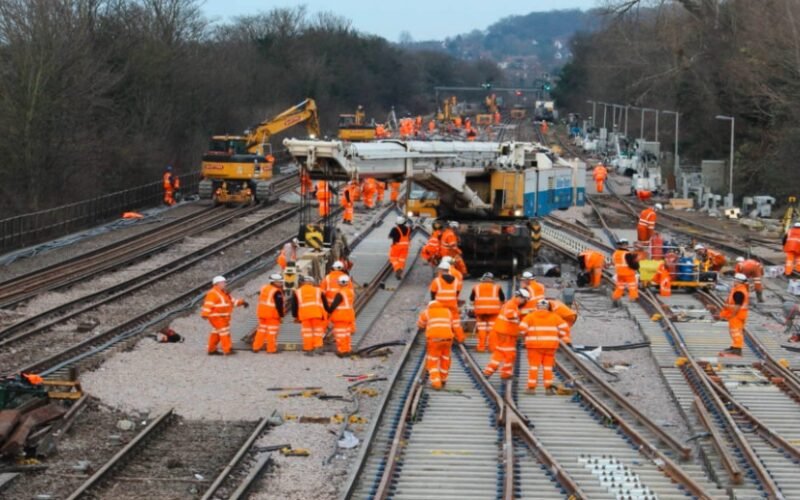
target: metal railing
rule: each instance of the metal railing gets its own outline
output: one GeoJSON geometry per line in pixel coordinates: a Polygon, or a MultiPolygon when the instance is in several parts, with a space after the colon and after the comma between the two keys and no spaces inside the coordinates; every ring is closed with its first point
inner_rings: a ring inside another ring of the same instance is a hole
{"type": "MultiPolygon", "coordinates": [[[[0,252],[6,252],[39,243],[118,218],[123,212],[159,205],[163,199],[163,187],[161,181],[155,182],[77,202],[31,213],[0,220],[0,252]]],[[[191,173],[180,175],[181,191],[183,195],[196,193],[200,175],[200,171],[191,173]]]]}

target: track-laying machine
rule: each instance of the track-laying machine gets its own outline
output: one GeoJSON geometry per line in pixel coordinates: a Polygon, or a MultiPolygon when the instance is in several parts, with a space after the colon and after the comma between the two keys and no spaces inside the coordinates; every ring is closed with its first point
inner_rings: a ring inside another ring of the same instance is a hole
{"type": "Polygon", "coordinates": [[[199,186],[200,199],[213,199],[216,204],[245,204],[270,200],[273,193],[271,180],[273,176],[274,161],[269,140],[272,136],[304,122],[309,138],[319,137],[320,131],[316,102],[312,99],[306,99],[300,103],[288,109],[276,116],[257,125],[242,135],[216,135],[211,138],[209,149],[202,157],[202,180],[199,186]]]}

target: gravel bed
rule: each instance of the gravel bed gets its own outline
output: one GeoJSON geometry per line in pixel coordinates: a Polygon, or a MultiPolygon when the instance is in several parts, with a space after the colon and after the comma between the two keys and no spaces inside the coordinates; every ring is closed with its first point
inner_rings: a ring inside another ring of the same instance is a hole
{"type": "MultiPolygon", "coordinates": [[[[247,260],[259,249],[264,248],[290,236],[295,233],[297,221],[292,218],[240,244],[218,253],[204,261],[202,266],[195,266],[168,277],[161,281],[148,286],[123,300],[108,304],[86,314],[65,322],[49,332],[38,334],[14,344],[0,353],[0,366],[13,367],[20,366],[54,353],[114,326],[121,324],[135,316],[151,309],[156,305],[167,302],[187,289],[208,282],[214,275],[222,273],[235,263],[247,260]],[[79,332],[75,329],[78,324],[90,320],[96,321],[98,325],[92,332],[79,332]]],[[[205,342],[206,324],[190,326],[179,325],[176,329],[179,333],[184,334],[202,330],[202,342],[205,342]]],[[[187,339],[187,344],[166,346],[170,352],[188,348],[192,345],[187,339]]]]}
{"type": "Polygon", "coordinates": [[[27,258],[20,258],[6,266],[0,266],[0,281],[4,281],[19,275],[34,271],[43,267],[57,263],[144,232],[195,212],[205,210],[208,206],[195,202],[188,202],[179,204],[169,209],[165,209],[152,219],[143,219],[136,223],[128,226],[120,227],[108,232],[94,236],[90,236],[67,246],[61,247],[56,250],[43,252],[27,258]]]}

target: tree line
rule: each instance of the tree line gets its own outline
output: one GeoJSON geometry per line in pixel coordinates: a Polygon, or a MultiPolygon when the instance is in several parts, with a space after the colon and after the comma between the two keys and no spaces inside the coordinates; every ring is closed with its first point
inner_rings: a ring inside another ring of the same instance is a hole
{"type": "MultiPolygon", "coordinates": [[[[678,110],[681,114],[681,156],[695,165],[702,159],[728,158],[730,123],[715,119],[718,114],[736,118],[734,191],[738,195],[771,194],[785,200],[786,195],[799,194],[796,163],[800,149],[800,2],[793,0],[613,0],[609,3],[602,29],[589,34],[580,34],[572,40],[573,60],[563,68],[557,94],[560,104],[587,115],[591,106],[586,104],[587,99],[660,109],[678,110]]],[[[665,150],[672,145],[673,118],[662,115],[660,138],[665,150]]],[[[630,112],[630,128],[638,135],[640,115],[630,112]]],[[[652,139],[653,114],[649,113],[647,124],[652,139]]]]}
{"type": "Polygon", "coordinates": [[[323,131],[334,136],[337,116],[362,104],[370,115],[382,120],[393,105],[399,115],[429,112],[434,109],[434,85],[474,85],[486,81],[503,81],[498,66],[489,61],[465,62],[442,53],[404,50],[381,38],[356,31],[348,20],[331,13],[310,14],[305,8],[280,8],[215,24],[203,17],[199,0],[0,0],[0,130],[1,218],[79,200],[159,179],[165,165],[172,164],[179,174],[195,170],[211,133],[236,133],[310,96],[317,100],[323,131]]]}

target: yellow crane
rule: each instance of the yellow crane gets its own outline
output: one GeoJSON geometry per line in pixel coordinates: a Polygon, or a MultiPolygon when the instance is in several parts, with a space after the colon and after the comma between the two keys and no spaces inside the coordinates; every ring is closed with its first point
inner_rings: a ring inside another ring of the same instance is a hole
{"type": "Polygon", "coordinates": [[[376,139],[376,126],[366,123],[366,115],[363,106],[359,105],[356,110],[355,114],[340,114],[338,125],[338,138],[345,141],[358,142],[371,141],[376,139]]]}
{"type": "Polygon", "coordinates": [[[216,204],[243,204],[268,200],[272,194],[271,181],[273,175],[274,159],[269,141],[272,136],[304,122],[309,138],[317,138],[320,134],[320,129],[316,103],[313,99],[308,98],[272,118],[260,123],[242,135],[216,135],[211,137],[209,148],[203,156],[201,171],[203,179],[200,183],[199,192],[201,199],[213,199],[216,204]]]}

